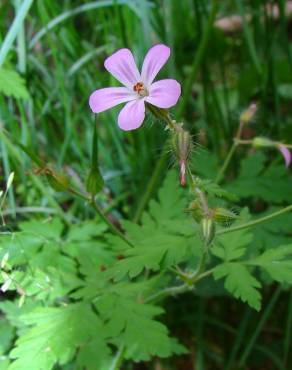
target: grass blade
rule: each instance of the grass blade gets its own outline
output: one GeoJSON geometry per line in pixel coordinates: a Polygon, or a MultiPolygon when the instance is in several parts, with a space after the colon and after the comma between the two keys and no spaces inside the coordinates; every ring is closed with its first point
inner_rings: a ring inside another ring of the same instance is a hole
{"type": "Polygon", "coordinates": [[[6,36],[0,50],[0,67],[2,66],[8,53],[11,49],[14,42],[22,26],[24,20],[32,4],[33,0],[24,0],[6,36]]]}

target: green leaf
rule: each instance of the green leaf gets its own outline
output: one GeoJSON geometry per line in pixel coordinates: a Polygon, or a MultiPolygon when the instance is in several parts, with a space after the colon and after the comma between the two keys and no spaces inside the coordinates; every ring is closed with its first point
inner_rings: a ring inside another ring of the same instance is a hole
{"type": "Polygon", "coordinates": [[[235,201],[239,199],[238,198],[235,194],[229,192],[221,187],[217,184],[210,180],[202,180],[201,185],[202,190],[203,190],[209,195],[219,198],[223,198],[231,201],[235,201]]]}
{"type": "MultiPolygon", "coordinates": [[[[124,258],[118,262],[107,272],[108,276],[115,278],[117,280],[121,279],[128,274],[131,278],[140,274],[145,268],[157,271],[162,267],[170,266],[178,263],[185,259],[192,246],[190,240],[184,238],[176,235],[156,233],[151,236],[145,235],[145,238],[135,247],[127,250],[124,254],[124,258]]],[[[143,228],[141,228],[141,232],[143,232],[143,228]]]]}
{"type": "MultiPolygon", "coordinates": [[[[254,197],[265,200],[265,201],[275,203],[282,203],[283,201],[292,202],[292,195],[290,182],[284,163],[277,165],[272,164],[266,168],[264,165],[265,157],[263,153],[259,152],[242,160],[239,175],[232,183],[226,186],[226,190],[230,191],[242,198],[254,197]]],[[[277,151],[275,151],[275,155],[277,155],[277,151]]]]}
{"type": "Polygon", "coordinates": [[[207,178],[211,179],[215,178],[219,168],[218,163],[218,159],[216,155],[207,150],[199,150],[195,152],[195,153],[192,160],[192,167],[194,167],[194,173],[195,173],[203,177],[203,178],[207,178]]]}
{"type": "Polygon", "coordinates": [[[122,250],[122,256],[124,257],[108,270],[107,275],[117,280],[121,279],[127,275],[134,277],[138,275],[146,268],[155,271],[178,263],[188,258],[191,253],[195,253],[194,248],[201,252],[201,243],[196,236],[196,227],[195,223],[187,218],[188,217],[184,212],[186,200],[184,192],[179,185],[176,174],[172,170],[166,178],[162,187],[158,193],[158,200],[151,200],[149,207],[149,211],[143,214],[142,221],[142,226],[128,221],[123,223],[126,232],[135,247],[122,250]]]}
{"type": "Polygon", "coordinates": [[[14,334],[14,329],[7,319],[1,318],[0,321],[0,356],[3,356],[9,348],[10,347],[15,333],[14,334]]]}
{"type": "Polygon", "coordinates": [[[110,294],[101,298],[97,303],[97,307],[102,316],[107,322],[105,329],[106,333],[111,337],[118,337],[120,341],[126,346],[127,352],[127,357],[134,359],[136,361],[148,361],[152,356],[167,357],[176,352],[182,352],[184,348],[178,345],[176,341],[168,336],[168,330],[164,325],[152,318],[163,313],[162,309],[149,304],[141,304],[127,298],[120,297],[114,294],[110,294]]]}
{"type": "Polygon", "coordinates": [[[23,306],[19,307],[17,301],[10,301],[6,300],[2,302],[0,302],[0,307],[1,311],[5,314],[6,319],[9,321],[10,325],[17,329],[17,333],[19,334],[23,333],[26,329],[26,327],[23,321],[22,322],[22,317],[23,315],[33,311],[35,309],[36,309],[39,303],[34,300],[27,298],[23,306]]]}
{"type": "Polygon", "coordinates": [[[181,219],[183,216],[183,210],[185,209],[186,201],[184,195],[184,190],[180,185],[175,171],[170,171],[167,175],[164,181],[163,186],[159,189],[158,194],[158,199],[156,200],[152,199],[149,204],[149,209],[148,213],[144,213],[142,220],[142,223],[149,221],[149,214],[153,220],[158,224],[162,223],[166,220],[177,219],[181,219]]]}
{"type": "Polygon", "coordinates": [[[98,353],[98,363],[101,363],[107,359],[108,351],[103,340],[103,329],[101,321],[93,312],[89,304],[78,303],[58,308],[39,308],[34,311],[23,316],[22,319],[24,323],[32,328],[23,334],[16,342],[16,346],[10,353],[10,358],[15,359],[9,367],[9,370],[21,370],[25,369],[36,370],[49,370],[53,368],[56,363],[64,364],[73,358],[77,349],[92,346],[92,340],[96,341],[96,337],[100,346],[95,349],[98,353]]]}
{"type": "Polygon", "coordinates": [[[261,255],[253,259],[248,261],[248,265],[254,265],[260,267],[266,271],[270,275],[272,279],[281,283],[285,283],[292,284],[292,244],[286,245],[277,247],[273,249],[270,249],[266,251],[261,255]],[[290,259],[287,258],[290,257],[290,259]]]}
{"type": "Polygon", "coordinates": [[[29,98],[29,94],[26,88],[24,79],[16,72],[10,69],[5,69],[1,67],[0,70],[0,93],[4,94],[4,95],[9,97],[13,97],[17,99],[27,99],[29,98]]]}
{"type": "MultiPolygon", "coordinates": [[[[253,238],[253,234],[249,228],[244,229],[229,233],[227,233],[217,237],[211,250],[212,254],[227,262],[238,259],[244,255],[247,249],[253,238]]],[[[241,213],[238,219],[234,224],[234,226],[240,225],[242,223],[248,221],[250,217],[247,209],[244,209],[241,213]]]]}
{"type": "Polygon", "coordinates": [[[103,339],[96,337],[95,336],[86,346],[82,346],[79,350],[77,354],[76,363],[78,370],[93,370],[105,368],[110,368],[108,367],[104,367],[105,364],[107,364],[107,357],[109,357],[110,352],[108,348],[103,339]]]}
{"type": "MultiPolygon", "coordinates": [[[[258,225],[253,228],[254,232],[254,243],[256,247],[262,250],[265,249],[276,248],[280,245],[284,245],[291,242],[291,237],[292,213],[290,212],[284,214],[279,217],[277,217],[258,225]]],[[[257,214],[257,218],[265,217],[266,216],[281,209],[281,207],[269,207],[266,211],[259,214],[257,214]]]]}
{"type": "Polygon", "coordinates": [[[261,286],[260,282],[252,276],[248,270],[243,264],[233,262],[231,263],[225,263],[217,266],[214,271],[214,276],[215,280],[225,277],[225,281],[224,286],[228,292],[230,292],[234,297],[242,300],[243,302],[247,302],[251,307],[259,311],[261,306],[261,296],[257,288],[260,288],[261,286]]]}
{"type": "Polygon", "coordinates": [[[64,226],[61,220],[57,218],[53,218],[53,219],[43,221],[37,220],[32,220],[24,222],[22,222],[19,226],[22,231],[29,234],[34,235],[41,237],[45,239],[50,239],[59,240],[64,227],[64,226]]]}
{"type": "Polygon", "coordinates": [[[87,221],[80,223],[71,225],[67,235],[66,240],[68,242],[75,241],[79,242],[80,241],[87,241],[102,235],[107,230],[107,226],[105,223],[98,221],[100,220],[95,220],[93,221],[87,221]]]}

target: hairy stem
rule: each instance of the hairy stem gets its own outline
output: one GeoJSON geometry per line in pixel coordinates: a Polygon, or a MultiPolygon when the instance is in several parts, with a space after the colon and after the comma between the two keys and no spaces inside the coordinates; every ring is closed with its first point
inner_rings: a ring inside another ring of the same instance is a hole
{"type": "Polygon", "coordinates": [[[233,227],[220,230],[219,229],[216,233],[216,235],[220,235],[236,231],[246,228],[255,226],[259,224],[263,223],[272,219],[288,212],[292,211],[292,205],[290,205],[280,210],[275,212],[271,214],[255,220],[233,227]]]}
{"type": "Polygon", "coordinates": [[[169,287],[164,289],[152,295],[145,299],[145,303],[154,302],[158,301],[168,296],[170,296],[184,293],[188,291],[192,291],[193,289],[193,287],[191,285],[187,284],[182,284],[184,285],[169,287]]]}
{"type": "Polygon", "coordinates": [[[184,293],[193,291],[194,289],[194,285],[199,282],[199,281],[212,274],[214,270],[215,269],[210,269],[198,275],[194,276],[189,276],[191,277],[184,276],[184,281],[185,279],[186,283],[179,286],[175,286],[166,288],[152,295],[145,299],[145,303],[154,302],[158,301],[165,298],[169,296],[173,296],[184,293]]]}
{"type": "Polygon", "coordinates": [[[203,272],[205,268],[206,260],[207,256],[207,252],[206,249],[204,249],[201,257],[199,262],[197,270],[194,276],[193,276],[194,278],[200,276],[203,272]]]}

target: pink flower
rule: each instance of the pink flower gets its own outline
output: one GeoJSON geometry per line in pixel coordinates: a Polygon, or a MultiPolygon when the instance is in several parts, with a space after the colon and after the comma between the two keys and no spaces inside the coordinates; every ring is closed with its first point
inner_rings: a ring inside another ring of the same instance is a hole
{"type": "Polygon", "coordinates": [[[157,107],[166,109],[174,106],[177,102],[181,94],[181,89],[180,85],[176,80],[170,79],[164,79],[153,83],[153,81],[158,73],[170,56],[170,48],[162,44],[158,44],[150,48],[143,62],[141,74],[135,63],[133,55],[129,49],[121,49],[117,51],[105,60],[104,65],[107,70],[119,81],[125,86],[123,87],[110,87],[97,90],[92,93],[89,99],[89,103],[91,110],[95,113],[100,113],[121,103],[127,103],[120,112],[118,118],[118,124],[121,129],[126,130],[134,130],[141,126],[145,117],[145,101],[157,107]]]}
{"type": "Polygon", "coordinates": [[[289,167],[291,160],[291,154],[288,148],[283,144],[278,144],[278,148],[282,154],[283,156],[285,161],[286,167],[289,167]]]}

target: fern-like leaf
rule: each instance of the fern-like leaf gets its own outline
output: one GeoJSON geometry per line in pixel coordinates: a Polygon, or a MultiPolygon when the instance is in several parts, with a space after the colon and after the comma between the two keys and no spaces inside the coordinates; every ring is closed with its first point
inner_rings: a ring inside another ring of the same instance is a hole
{"type": "Polygon", "coordinates": [[[19,99],[27,99],[29,98],[29,94],[26,88],[25,83],[25,82],[21,76],[16,72],[10,69],[4,68],[0,68],[0,93],[1,93],[8,97],[12,96],[13,97],[19,99]]]}
{"type": "MultiPolygon", "coordinates": [[[[102,364],[107,358],[109,351],[103,339],[103,330],[101,321],[94,313],[89,305],[84,303],[76,303],[65,307],[55,308],[39,308],[32,312],[22,317],[24,323],[32,328],[25,332],[16,342],[16,346],[10,353],[10,357],[14,360],[9,367],[9,370],[22,370],[26,369],[35,370],[49,370],[53,368],[55,364],[65,364],[74,356],[77,349],[82,348],[82,353],[92,346],[92,338],[97,338],[98,344],[95,357],[96,364],[102,364]]],[[[84,362],[82,358],[78,361],[84,362]]],[[[96,345],[96,339],[94,340],[96,345]]]]}
{"type": "Polygon", "coordinates": [[[240,263],[233,262],[231,263],[225,263],[217,266],[214,271],[214,276],[215,280],[225,277],[225,281],[224,285],[227,291],[231,293],[235,298],[240,298],[243,302],[247,302],[250,306],[259,311],[261,304],[261,296],[258,290],[261,286],[260,282],[251,275],[249,271],[244,265],[240,263]]]}

